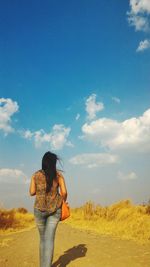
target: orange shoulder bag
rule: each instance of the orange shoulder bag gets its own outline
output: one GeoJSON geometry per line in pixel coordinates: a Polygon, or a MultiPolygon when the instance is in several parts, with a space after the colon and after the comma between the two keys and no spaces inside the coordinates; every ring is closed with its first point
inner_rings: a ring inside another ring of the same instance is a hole
{"type": "Polygon", "coordinates": [[[60,220],[62,221],[66,219],[70,216],[70,208],[68,202],[67,202],[64,200],[63,199],[62,205],[61,216],[60,220]]]}

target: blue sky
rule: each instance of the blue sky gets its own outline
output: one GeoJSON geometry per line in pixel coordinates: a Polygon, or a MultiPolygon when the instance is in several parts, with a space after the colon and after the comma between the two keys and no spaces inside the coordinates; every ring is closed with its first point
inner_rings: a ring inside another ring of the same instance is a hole
{"type": "Polygon", "coordinates": [[[150,126],[150,8],[149,1],[138,0],[122,1],[67,1],[5,1],[1,5],[0,12],[1,21],[0,28],[1,33],[0,50],[0,144],[1,149],[0,158],[0,190],[1,196],[0,203],[7,207],[24,206],[32,210],[34,197],[29,197],[28,192],[30,178],[33,172],[41,167],[41,159],[44,153],[49,150],[55,152],[63,159],[66,182],[68,189],[68,200],[72,206],[78,206],[89,200],[106,205],[124,198],[131,198],[135,204],[147,201],[150,197],[149,192],[150,126]]]}

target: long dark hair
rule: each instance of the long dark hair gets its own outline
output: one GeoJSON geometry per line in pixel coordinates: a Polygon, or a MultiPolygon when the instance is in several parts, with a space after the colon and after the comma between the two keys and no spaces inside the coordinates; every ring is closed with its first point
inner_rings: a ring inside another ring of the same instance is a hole
{"type": "Polygon", "coordinates": [[[58,160],[61,164],[60,160],[60,156],[59,158],[56,154],[49,151],[45,153],[42,159],[42,170],[44,171],[46,178],[46,192],[48,193],[50,190],[53,184],[53,180],[56,179],[57,175],[57,171],[56,166],[58,160]]]}

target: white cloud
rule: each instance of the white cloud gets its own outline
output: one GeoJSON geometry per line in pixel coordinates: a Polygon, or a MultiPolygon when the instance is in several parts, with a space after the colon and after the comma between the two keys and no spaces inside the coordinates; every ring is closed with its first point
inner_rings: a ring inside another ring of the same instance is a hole
{"type": "Polygon", "coordinates": [[[112,97],[112,101],[113,99],[116,103],[120,103],[120,99],[116,97],[112,97]]]}
{"type": "Polygon", "coordinates": [[[74,156],[69,161],[69,162],[75,165],[84,165],[89,168],[94,168],[100,166],[106,165],[107,164],[111,164],[119,162],[119,157],[116,155],[111,154],[107,153],[85,153],[74,156]]]}
{"type": "Polygon", "coordinates": [[[150,27],[149,19],[150,11],[150,1],[148,0],[130,0],[130,10],[131,11],[127,12],[128,17],[128,21],[131,26],[134,26],[136,31],[148,31],[150,27]]]}
{"type": "Polygon", "coordinates": [[[129,21],[130,26],[134,26],[136,31],[148,31],[149,27],[149,23],[147,18],[142,16],[138,16],[134,14],[131,13],[128,18],[128,23],[129,21]]]}
{"type": "Polygon", "coordinates": [[[141,52],[145,50],[150,48],[150,40],[145,39],[144,41],[140,41],[139,45],[136,51],[139,52],[141,52]]]}
{"type": "Polygon", "coordinates": [[[150,14],[150,1],[148,0],[130,0],[130,4],[131,10],[134,14],[143,13],[145,13],[150,14]]]}
{"type": "Polygon", "coordinates": [[[71,141],[67,141],[66,144],[66,145],[70,147],[74,147],[74,145],[71,141]]]}
{"type": "Polygon", "coordinates": [[[18,111],[19,107],[16,101],[11,100],[13,99],[7,98],[0,98],[0,130],[3,130],[6,136],[9,133],[14,131],[14,130],[11,125],[11,118],[15,112],[16,113],[18,111]]]}
{"type": "Polygon", "coordinates": [[[121,122],[112,119],[106,118],[101,118],[91,122],[92,123],[86,123],[82,126],[82,130],[83,134],[82,139],[86,139],[91,141],[99,145],[100,146],[108,148],[111,150],[120,149],[129,149],[127,148],[133,149],[137,151],[145,152],[150,151],[150,109],[149,109],[144,112],[142,116],[130,118],[121,122]]]}
{"type": "Polygon", "coordinates": [[[31,139],[33,137],[34,133],[33,133],[29,130],[27,130],[23,132],[23,137],[26,139],[31,139]]]}
{"type": "Polygon", "coordinates": [[[7,183],[25,183],[25,184],[29,182],[29,181],[26,176],[23,172],[22,170],[16,169],[15,169],[4,168],[0,169],[0,182],[7,183]]]}
{"type": "Polygon", "coordinates": [[[43,129],[37,130],[39,131],[32,132],[29,130],[24,131],[20,131],[21,136],[27,139],[33,139],[36,147],[39,147],[43,144],[41,143],[46,143],[46,142],[50,144],[51,148],[55,150],[59,150],[63,148],[65,146],[63,145],[72,146],[74,145],[69,141],[67,139],[71,130],[70,127],[66,128],[65,128],[63,124],[56,124],[52,127],[52,131],[48,133],[46,133],[43,129]]]}
{"type": "Polygon", "coordinates": [[[121,180],[134,180],[138,178],[136,173],[132,171],[133,172],[126,173],[126,174],[120,171],[118,171],[118,178],[121,180]]]}
{"type": "Polygon", "coordinates": [[[78,112],[75,119],[78,120],[80,118],[80,114],[78,112]]]}
{"type": "Polygon", "coordinates": [[[96,117],[96,113],[104,109],[104,104],[101,102],[97,102],[96,104],[96,94],[93,94],[91,95],[87,98],[85,103],[86,107],[86,111],[88,114],[88,119],[90,119],[90,120],[95,118],[96,117]]]}

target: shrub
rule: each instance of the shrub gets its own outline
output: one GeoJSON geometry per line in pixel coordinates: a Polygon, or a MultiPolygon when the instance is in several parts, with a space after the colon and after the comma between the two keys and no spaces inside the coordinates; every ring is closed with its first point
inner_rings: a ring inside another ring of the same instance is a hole
{"type": "Polygon", "coordinates": [[[150,204],[148,204],[146,208],[146,214],[150,215],[150,204]]]}
{"type": "Polygon", "coordinates": [[[95,210],[94,203],[92,201],[88,201],[88,203],[87,201],[83,207],[84,217],[84,219],[88,219],[88,220],[92,219],[93,214],[94,216],[95,210]]]}
{"type": "Polygon", "coordinates": [[[13,228],[15,224],[16,225],[15,215],[15,211],[13,209],[11,210],[0,210],[0,228],[3,229],[11,228],[13,225],[13,228]]]}
{"type": "Polygon", "coordinates": [[[112,220],[117,219],[118,213],[119,215],[120,210],[125,210],[123,209],[127,210],[131,208],[132,206],[131,201],[129,200],[122,200],[119,202],[115,203],[108,207],[107,212],[107,218],[108,220],[112,220]]]}
{"type": "Polygon", "coordinates": [[[18,207],[16,211],[20,213],[24,213],[22,214],[28,213],[28,210],[27,209],[23,207],[19,207],[19,209],[18,207]]]}

